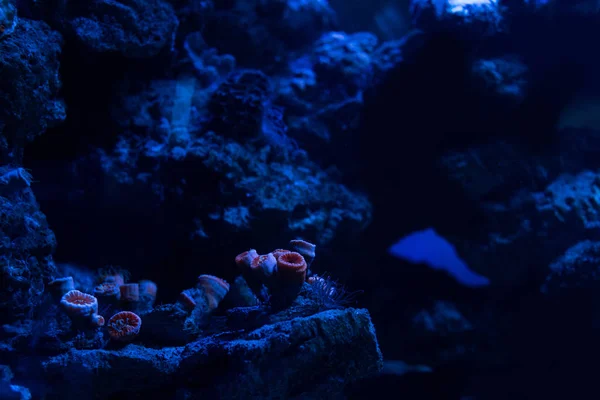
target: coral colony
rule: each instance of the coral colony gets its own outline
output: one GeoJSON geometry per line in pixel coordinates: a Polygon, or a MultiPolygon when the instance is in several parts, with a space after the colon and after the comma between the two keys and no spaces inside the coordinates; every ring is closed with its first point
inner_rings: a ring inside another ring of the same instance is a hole
{"type": "MultiPolygon", "coordinates": [[[[106,330],[110,339],[122,342],[132,342],[141,331],[143,315],[152,312],[157,293],[157,285],[153,282],[146,280],[135,283],[126,283],[127,272],[112,267],[98,273],[98,283],[93,290],[93,294],[88,294],[76,289],[74,279],[70,276],[52,280],[48,285],[49,292],[70,320],[72,331],[106,330]],[[112,316],[99,315],[99,309],[111,310],[112,316]]],[[[235,258],[235,263],[259,302],[269,302],[289,307],[293,305],[305,282],[315,287],[323,287],[328,284],[324,279],[315,275],[309,277],[311,264],[315,257],[315,245],[303,240],[292,240],[289,247],[294,250],[278,249],[264,255],[259,255],[254,249],[243,252],[235,258]]],[[[223,279],[210,275],[200,275],[195,287],[181,292],[177,304],[184,311],[191,314],[200,321],[215,311],[230,291],[230,284],[223,279]]],[[[335,290],[342,291],[332,286],[321,296],[335,299],[335,290]]],[[[338,300],[339,306],[344,303],[338,300]]]]}
{"type": "Polygon", "coordinates": [[[316,246],[304,240],[291,240],[287,249],[277,249],[261,255],[254,248],[240,253],[230,263],[240,274],[232,284],[216,276],[204,274],[198,276],[196,285],[181,292],[175,303],[155,305],[158,284],[148,280],[130,283],[128,271],[112,266],[99,270],[89,286],[86,273],[75,271],[80,275],[54,278],[47,283],[42,307],[48,311],[42,326],[33,326],[16,335],[14,344],[23,339],[38,351],[49,354],[42,366],[48,379],[71,376],[72,380],[52,387],[33,386],[34,391],[67,399],[84,396],[91,384],[96,397],[109,398],[133,391],[137,379],[144,379],[143,390],[183,390],[194,398],[270,397],[274,392],[281,396],[297,387],[298,382],[286,381],[289,370],[281,368],[280,373],[257,374],[255,367],[262,365],[286,365],[293,361],[282,354],[303,342],[308,352],[305,360],[290,369],[299,372],[314,368],[304,379],[309,382],[320,373],[346,377],[330,385],[328,390],[338,391],[350,381],[372,374],[381,369],[382,358],[374,334],[374,329],[365,311],[351,309],[355,293],[348,292],[334,280],[314,274],[310,268],[316,256],[316,246]],[[204,369],[211,379],[183,385],[190,377],[190,369],[197,371],[204,369]],[[112,383],[106,386],[100,382],[116,374],[129,377],[131,386],[112,383]],[[324,330],[320,335],[311,339],[303,337],[305,329],[314,330],[318,324],[324,330]],[[346,371],[357,355],[362,361],[350,380],[346,371]],[[351,342],[363,347],[357,354],[345,354],[342,350],[351,342]],[[326,358],[318,349],[326,343],[332,350],[326,358]],[[327,366],[314,364],[327,361],[338,366],[333,370],[327,366]],[[232,373],[240,374],[233,386],[228,376],[232,373]],[[160,377],[150,383],[144,380],[147,375],[160,377]],[[214,365],[231,365],[227,370],[215,369],[214,365]],[[276,351],[269,350],[275,343],[282,348],[276,351]],[[256,366],[246,364],[250,359],[256,366]]]}

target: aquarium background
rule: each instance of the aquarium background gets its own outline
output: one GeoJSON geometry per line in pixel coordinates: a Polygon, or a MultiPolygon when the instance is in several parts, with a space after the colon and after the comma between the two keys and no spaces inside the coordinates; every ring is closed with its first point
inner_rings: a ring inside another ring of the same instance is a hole
{"type": "Polygon", "coordinates": [[[600,4],[593,0],[0,0],[0,399],[440,399],[475,400],[597,398],[600,321],[600,60],[595,43],[600,34],[600,4]]]}

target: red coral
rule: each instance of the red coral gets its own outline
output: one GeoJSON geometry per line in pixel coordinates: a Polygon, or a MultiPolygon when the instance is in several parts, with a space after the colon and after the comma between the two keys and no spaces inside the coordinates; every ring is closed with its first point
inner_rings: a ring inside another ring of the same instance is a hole
{"type": "Polygon", "coordinates": [[[142,322],[141,318],[135,313],[127,311],[122,311],[112,316],[109,320],[107,325],[109,336],[115,340],[125,342],[133,340],[138,335],[141,328],[142,322]]]}
{"type": "Polygon", "coordinates": [[[294,252],[289,252],[281,255],[277,260],[277,275],[283,282],[301,286],[305,280],[307,271],[307,265],[305,259],[301,254],[294,252]]]}
{"type": "Polygon", "coordinates": [[[98,303],[96,297],[77,290],[72,290],[63,295],[60,304],[61,306],[70,317],[88,317],[98,312],[98,303]]]}

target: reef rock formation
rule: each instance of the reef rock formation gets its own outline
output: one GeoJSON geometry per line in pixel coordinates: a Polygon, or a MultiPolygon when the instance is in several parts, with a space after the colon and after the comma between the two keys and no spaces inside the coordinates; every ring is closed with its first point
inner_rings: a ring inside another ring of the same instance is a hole
{"type": "Polygon", "coordinates": [[[0,162],[21,162],[23,147],[50,127],[55,126],[67,117],[64,102],[58,97],[61,86],[59,71],[59,58],[63,41],[61,35],[43,22],[20,19],[13,32],[0,40],[0,74],[3,78],[0,84],[0,162]]]}
{"type": "Polygon", "coordinates": [[[178,395],[190,399],[212,397],[225,399],[232,398],[323,398],[332,393],[340,393],[346,384],[378,372],[382,367],[382,360],[368,312],[364,310],[346,309],[328,311],[266,325],[251,331],[227,331],[197,340],[181,347],[149,348],[134,343],[120,349],[74,350],[51,358],[44,363],[45,377],[50,381],[65,384],[54,384],[51,391],[65,399],[89,399],[99,396],[103,398],[141,394],[171,396],[178,395]]]}
{"type": "Polygon", "coordinates": [[[29,186],[31,182],[31,177],[27,171],[22,168],[2,167],[0,173],[0,323],[12,322],[17,319],[23,319],[29,315],[40,302],[45,286],[53,277],[55,270],[52,255],[56,246],[56,239],[53,232],[49,228],[45,216],[40,210],[33,193],[29,186]]]}

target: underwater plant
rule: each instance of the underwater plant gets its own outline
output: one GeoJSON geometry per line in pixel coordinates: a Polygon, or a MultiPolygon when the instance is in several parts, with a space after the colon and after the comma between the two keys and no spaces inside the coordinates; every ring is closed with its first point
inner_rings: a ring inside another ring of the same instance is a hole
{"type": "Polygon", "coordinates": [[[314,298],[318,305],[320,310],[335,309],[342,309],[348,307],[356,302],[356,297],[364,292],[362,290],[350,291],[338,280],[333,278],[328,274],[325,274],[320,276],[314,275],[307,280],[311,287],[314,298]]]}

